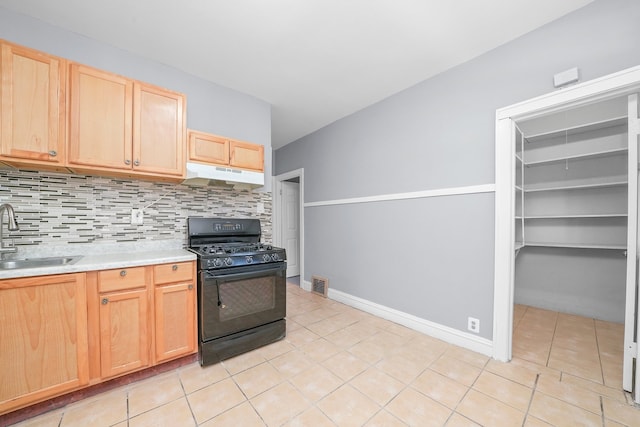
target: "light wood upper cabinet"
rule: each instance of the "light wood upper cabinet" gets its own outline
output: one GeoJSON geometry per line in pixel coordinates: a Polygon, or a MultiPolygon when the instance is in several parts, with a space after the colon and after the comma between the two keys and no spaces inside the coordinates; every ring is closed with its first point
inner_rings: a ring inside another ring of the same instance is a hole
{"type": "Polygon", "coordinates": [[[70,64],[70,106],[69,166],[89,166],[94,168],[130,171],[132,167],[133,142],[132,137],[133,82],[123,77],[78,64],[70,64]]]}
{"type": "Polygon", "coordinates": [[[0,161],[20,167],[111,176],[179,182],[185,177],[186,139],[186,96],[182,94],[60,58],[0,40],[0,161]]]}
{"type": "Polygon", "coordinates": [[[0,366],[2,370],[0,385],[0,414],[52,397],[88,384],[87,310],[84,273],[3,280],[0,283],[0,366]]]}
{"type": "Polygon", "coordinates": [[[225,165],[229,165],[229,140],[226,138],[197,131],[189,130],[188,144],[189,160],[198,161],[198,162],[225,165]]]}
{"type": "Polygon", "coordinates": [[[72,64],[70,80],[70,105],[69,168],[89,173],[100,171],[106,174],[164,178],[177,181],[184,177],[185,128],[185,99],[184,95],[78,64],[72,64]]]}
{"type": "Polygon", "coordinates": [[[0,140],[0,159],[20,166],[26,164],[39,165],[46,169],[60,167],[65,164],[65,95],[66,61],[62,59],[34,50],[4,42],[0,42],[1,51],[0,62],[1,83],[0,87],[1,113],[0,140]]]}
{"type": "Polygon", "coordinates": [[[238,141],[230,140],[230,158],[229,162],[230,166],[236,167],[244,169],[249,169],[263,171],[264,169],[264,147],[258,144],[254,144],[238,141]]]}
{"type": "Polygon", "coordinates": [[[186,136],[185,117],[185,98],[183,94],[136,82],[134,88],[133,170],[155,174],[183,176],[185,168],[185,140],[186,136]]]}
{"type": "Polygon", "coordinates": [[[260,172],[264,171],[264,146],[259,144],[255,144],[197,131],[188,130],[188,145],[189,161],[246,169],[260,172]]]}

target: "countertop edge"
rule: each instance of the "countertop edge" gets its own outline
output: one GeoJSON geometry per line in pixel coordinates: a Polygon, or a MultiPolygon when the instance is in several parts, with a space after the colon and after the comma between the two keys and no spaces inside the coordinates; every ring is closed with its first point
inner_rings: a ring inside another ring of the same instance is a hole
{"type": "Polygon", "coordinates": [[[178,262],[184,262],[197,260],[197,256],[193,253],[185,249],[174,249],[170,250],[147,251],[128,253],[117,253],[93,255],[88,255],[84,256],[75,263],[67,265],[35,268],[30,268],[7,270],[0,270],[0,280],[73,273],[78,273],[92,271],[141,266],[178,262]]]}

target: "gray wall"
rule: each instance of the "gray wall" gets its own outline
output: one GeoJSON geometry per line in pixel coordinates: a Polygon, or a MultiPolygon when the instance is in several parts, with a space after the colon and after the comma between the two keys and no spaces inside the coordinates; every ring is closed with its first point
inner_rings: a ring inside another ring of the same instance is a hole
{"type": "Polygon", "coordinates": [[[626,258],[623,251],[553,248],[524,247],[516,258],[516,272],[515,303],[522,304],[591,317],[603,320],[622,323],[624,319],[625,287],[626,277],[626,258]]]}
{"type": "MultiPolygon", "coordinates": [[[[496,109],[552,91],[552,75],[577,65],[584,81],[640,64],[640,3],[636,0],[598,0],[591,4],[520,38],[332,124],[276,151],[274,171],[278,174],[300,168],[305,170],[305,202],[494,183],[494,126],[496,109]]],[[[413,202],[398,201],[363,204],[356,209],[344,205],[305,208],[305,280],[316,274],[329,278],[331,287],[359,297],[464,331],[468,315],[481,319],[481,337],[492,339],[493,285],[493,195],[460,195],[413,202]],[[403,251],[403,262],[383,262],[386,251],[403,251]],[[349,264],[336,261],[332,252],[336,247],[349,257],[349,264]],[[400,223],[403,232],[389,231],[400,223]],[[427,271],[428,280],[419,279],[422,271],[427,271]],[[338,228],[341,233],[327,231],[338,228]]]]}
{"type": "MultiPolygon", "coordinates": [[[[256,98],[215,84],[165,65],[151,61],[105,44],[0,7],[0,38],[78,62],[135,79],[184,93],[187,97],[187,126],[192,129],[213,133],[265,145],[265,177],[271,176],[272,164],[271,135],[271,117],[270,104],[256,98]]],[[[266,179],[264,191],[271,191],[271,179],[266,179]]]]}

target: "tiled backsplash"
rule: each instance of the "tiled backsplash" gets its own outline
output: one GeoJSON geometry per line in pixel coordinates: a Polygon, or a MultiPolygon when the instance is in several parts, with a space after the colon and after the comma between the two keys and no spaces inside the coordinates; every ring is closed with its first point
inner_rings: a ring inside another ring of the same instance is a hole
{"type": "Polygon", "coordinates": [[[182,240],[186,246],[186,217],[193,216],[260,218],[262,227],[262,241],[272,243],[272,193],[238,190],[224,186],[190,187],[185,185],[44,172],[13,171],[0,171],[0,203],[10,203],[15,210],[21,231],[8,232],[5,219],[3,229],[5,238],[23,248],[34,245],[99,244],[161,240],[182,240]],[[143,209],[144,220],[142,225],[131,225],[131,209],[143,209]],[[264,213],[257,214],[258,203],[264,204],[264,213]]]}

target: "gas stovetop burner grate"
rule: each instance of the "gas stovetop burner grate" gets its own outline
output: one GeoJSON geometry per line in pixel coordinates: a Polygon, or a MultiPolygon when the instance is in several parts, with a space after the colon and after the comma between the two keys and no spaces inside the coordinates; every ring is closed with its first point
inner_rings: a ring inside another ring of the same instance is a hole
{"type": "Polygon", "coordinates": [[[257,264],[273,263],[286,261],[286,252],[284,248],[280,248],[260,242],[260,224],[258,219],[235,219],[203,218],[189,217],[188,222],[188,249],[198,255],[198,264],[200,270],[241,267],[257,264]]]}

